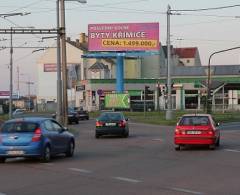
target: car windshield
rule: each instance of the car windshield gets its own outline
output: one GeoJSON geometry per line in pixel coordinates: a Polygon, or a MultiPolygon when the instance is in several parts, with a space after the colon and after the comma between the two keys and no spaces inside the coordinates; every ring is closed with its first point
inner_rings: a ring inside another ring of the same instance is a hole
{"type": "Polygon", "coordinates": [[[14,132],[18,133],[25,132],[34,132],[38,126],[38,124],[31,122],[7,122],[9,123],[5,123],[1,128],[0,132],[6,133],[10,133],[14,132]]]}
{"type": "Polygon", "coordinates": [[[184,118],[183,116],[179,124],[179,125],[184,126],[202,126],[209,125],[210,121],[209,123],[209,118],[206,116],[185,116],[184,118]]]}
{"type": "Polygon", "coordinates": [[[97,119],[101,120],[105,120],[103,121],[110,120],[123,120],[123,118],[122,114],[118,113],[102,113],[100,117],[97,119]]]}

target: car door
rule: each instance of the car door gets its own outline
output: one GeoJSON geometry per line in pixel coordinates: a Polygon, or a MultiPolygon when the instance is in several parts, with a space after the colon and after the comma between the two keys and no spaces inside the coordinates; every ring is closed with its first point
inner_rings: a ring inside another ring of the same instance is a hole
{"type": "Polygon", "coordinates": [[[218,124],[212,116],[211,120],[215,130],[216,137],[219,137],[220,135],[220,130],[218,124]]]}
{"type": "Polygon", "coordinates": [[[69,140],[67,134],[66,136],[66,131],[60,124],[53,120],[51,121],[54,129],[57,133],[58,134],[57,137],[57,142],[58,148],[60,152],[65,152],[68,146],[68,142],[69,140]]]}
{"type": "Polygon", "coordinates": [[[51,120],[46,120],[46,122],[45,120],[43,124],[45,131],[44,136],[46,136],[49,140],[51,145],[51,149],[52,153],[59,153],[60,149],[59,140],[59,135],[58,131],[56,131],[51,120]]]}

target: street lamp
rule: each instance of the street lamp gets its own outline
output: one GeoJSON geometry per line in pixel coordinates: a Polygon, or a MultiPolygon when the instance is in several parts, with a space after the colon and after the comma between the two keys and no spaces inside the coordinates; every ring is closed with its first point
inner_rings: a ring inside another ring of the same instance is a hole
{"type": "Polygon", "coordinates": [[[211,113],[211,107],[210,103],[211,97],[211,75],[210,70],[211,60],[212,56],[216,54],[221,53],[228,51],[234,50],[236,49],[240,49],[240,47],[235,47],[227,49],[226,49],[215,52],[210,55],[208,62],[207,80],[207,102],[206,100],[207,113],[211,113]]]}
{"type": "MultiPolygon", "coordinates": [[[[59,32],[58,40],[60,39],[61,41],[61,62],[62,66],[58,65],[57,71],[58,71],[57,75],[58,79],[58,85],[60,85],[60,81],[61,81],[59,78],[61,73],[60,71],[62,67],[62,79],[63,83],[62,88],[62,102],[63,100],[62,109],[63,123],[66,127],[68,123],[67,112],[68,107],[67,88],[67,66],[66,47],[66,38],[65,19],[65,1],[76,1],[80,3],[87,3],[87,1],[85,0],[58,0],[57,3],[57,9],[60,1],[60,7],[61,15],[60,13],[61,19],[61,26],[58,28],[59,32]]],[[[59,15],[57,11],[57,26],[59,23],[59,15]]],[[[58,86],[58,96],[60,95],[60,86],[58,86]]],[[[58,111],[60,111],[60,107],[59,102],[57,105],[59,106],[58,109],[58,111]]],[[[59,40],[58,43],[59,44],[57,47],[60,48],[59,46],[60,45],[59,40]]],[[[58,97],[58,102],[59,100],[60,102],[60,97],[58,97]]],[[[58,50],[59,52],[60,50],[60,49],[58,50]]]]}

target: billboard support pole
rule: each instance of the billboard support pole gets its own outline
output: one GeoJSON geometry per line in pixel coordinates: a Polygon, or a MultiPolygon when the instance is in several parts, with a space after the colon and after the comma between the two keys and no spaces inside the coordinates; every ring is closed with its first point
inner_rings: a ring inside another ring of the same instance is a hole
{"type": "Polygon", "coordinates": [[[120,55],[120,52],[117,56],[117,61],[116,76],[116,90],[118,93],[122,93],[124,90],[124,56],[120,55]]]}

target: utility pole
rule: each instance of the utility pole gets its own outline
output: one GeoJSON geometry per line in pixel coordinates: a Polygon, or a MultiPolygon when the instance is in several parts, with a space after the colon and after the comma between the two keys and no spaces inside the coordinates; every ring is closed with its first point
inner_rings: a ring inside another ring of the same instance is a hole
{"type": "Polygon", "coordinates": [[[29,81],[25,83],[28,85],[28,99],[29,97],[28,103],[29,101],[28,105],[28,109],[30,112],[31,108],[31,90],[30,86],[34,84],[34,82],[30,82],[30,78],[29,76],[29,81]]]}
{"type": "Polygon", "coordinates": [[[10,68],[9,66],[10,72],[10,87],[9,102],[9,119],[13,118],[12,117],[12,101],[13,85],[13,48],[12,33],[12,28],[11,26],[10,41],[10,68]]]}
{"type": "Polygon", "coordinates": [[[17,86],[18,100],[20,97],[20,86],[19,81],[20,83],[19,77],[20,73],[19,70],[19,66],[17,66],[17,86]]]}
{"type": "Polygon", "coordinates": [[[56,3],[57,28],[58,31],[57,36],[57,107],[56,120],[60,123],[62,124],[63,123],[63,119],[62,112],[63,114],[62,105],[63,101],[62,88],[62,79],[61,70],[62,72],[61,63],[61,58],[60,41],[60,34],[59,30],[60,25],[59,16],[59,0],[57,0],[56,3]]]}
{"type": "Polygon", "coordinates": [[[65,2],[64,0],[60,0],[61,19],[61,23],[60,32],[61,32],[60,36],[61,40],[61,56],[62,70],[63,88],[63,111],[62,109],[63,115],[63,122],[64,126],[67,126],[68,122],[67,114],[68,110],[68,105],[67,88],[67,64],[66,47],[66,39],[65,22],[65,2]]]}
{"type": "Polygon", "coordinates": [[[171,85],[171,56],[170,33],[170,21],[171,9],[170,5],[168,5],[167,14],[167,105],[166,116],[166,120],[171,120],[173,118],[172,107],[172,94],[171,85]]]}

